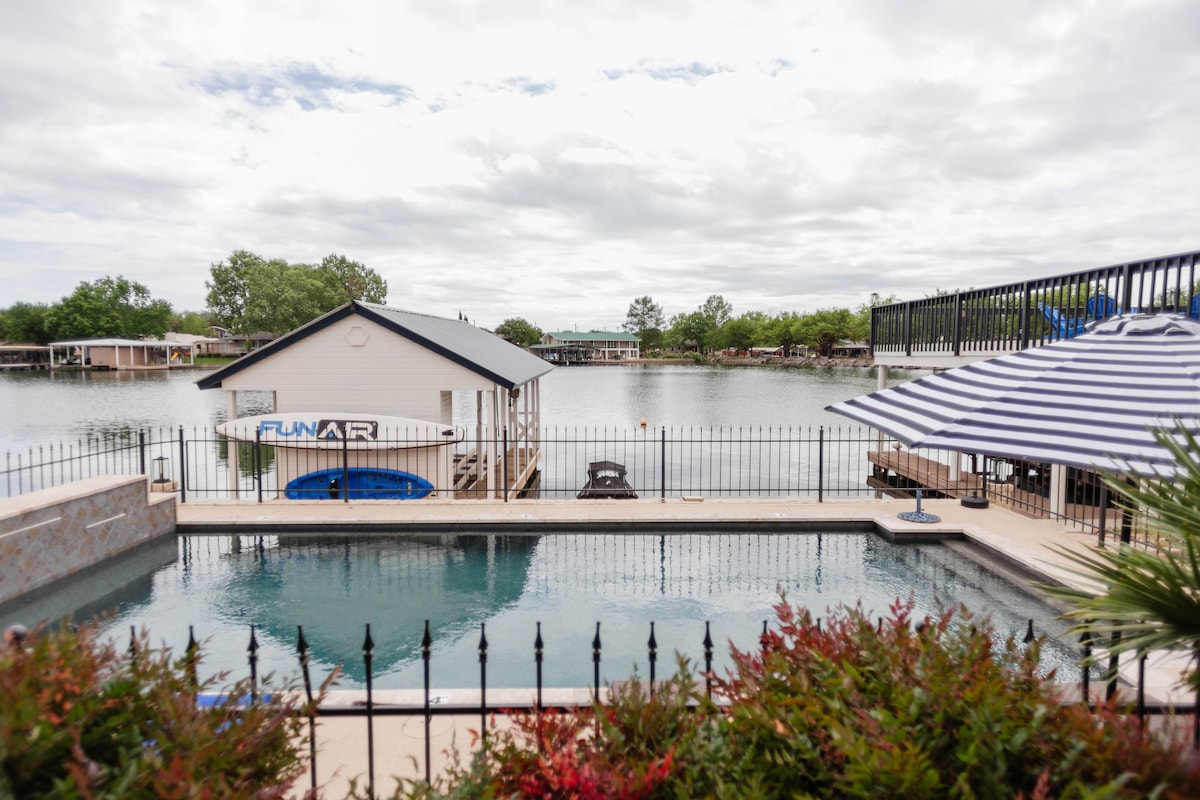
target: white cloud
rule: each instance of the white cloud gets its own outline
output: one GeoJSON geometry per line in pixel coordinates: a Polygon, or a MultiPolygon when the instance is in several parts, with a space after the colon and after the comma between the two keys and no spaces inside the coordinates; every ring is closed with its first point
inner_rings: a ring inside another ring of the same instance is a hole
{"type": "Polygon", "coordinates": [[[201,309],[209,265],[242,248],[293,261],[315,261],[335,251],[367,263],[389,280],[391,304],[451,316],[460,311],[488,327],[518,315],[546,328],[617,327],[633,297],[649,293],[673,315],[721,292],[739,313],[858,305],[873,292],[910,297],[1193,249],[1197,56],[1191,42],[1200,14],[1192,3],[962,2],[636,3],[611,0],[585,7],[523,2],[186,3],[78,2],[15,5],[0,34],[0,270],[27,277],[0,290],[0,308],[17,301],[53,302],[84,280],[123,273],[181,309],[201,309]]]}

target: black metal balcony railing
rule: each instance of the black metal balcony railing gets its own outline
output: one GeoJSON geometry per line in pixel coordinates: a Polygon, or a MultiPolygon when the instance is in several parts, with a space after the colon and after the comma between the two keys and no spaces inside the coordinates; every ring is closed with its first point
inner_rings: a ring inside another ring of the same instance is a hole
{"type": "Polygon", "coordinates": [[[1115,265],[993,287],[955,292],[924,299],[873,307],[871,315],[871,345],[874,356],[983,356],[1014,351],[1069,337],[1081,332],[1087,322],[1134,310],[1147,313],[1174,312],[1200,318],[1200,250],[1180,254],[1115,265]]]}

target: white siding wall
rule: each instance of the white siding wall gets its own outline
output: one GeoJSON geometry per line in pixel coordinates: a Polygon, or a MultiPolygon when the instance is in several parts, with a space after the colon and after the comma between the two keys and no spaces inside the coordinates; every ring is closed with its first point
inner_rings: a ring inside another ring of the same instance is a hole
{"type": "Polygon", "coordinates": [[[315,410],[375,413],[438,421],[444,416],[442,391],[490,390],[492,382],[390,331],[354,315],[284,349],[222,381],[226,390],[276,390],[277,412],[315,410]]]}

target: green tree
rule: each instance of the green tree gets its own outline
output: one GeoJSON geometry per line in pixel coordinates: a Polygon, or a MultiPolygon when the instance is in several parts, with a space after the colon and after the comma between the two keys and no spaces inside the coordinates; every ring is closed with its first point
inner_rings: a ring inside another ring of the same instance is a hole
{"type": "Polygon", "coordinates": [[[814,348],[822,355],[827,357],[831,355],[833,346],[844,340],[859,341],[866,339],[868,321],[864,321],[862,316],[844,308],[832,308],[820,310],[801,316],[797,324],[797,333],[800,342],[814,348]]]}
{"type": "MultiPolygon", "coordinates": [[[[1143,652],[1166,649],[1184,650],[1200,660],[1200,443],[1182,422],[1176,429],[1156,431],[1156,439],[1173,453],[1178,472],[1173,479],[1119,476],[1111,473],[1102,476],[1110,487],[1124,497],[1127,514],[1141,508],[1149,524],[1165,545],[1154,551],[1124,545],[1079,553],[1062,549],[1062,554],[1078,566],[1078,575],[1104,588],[1099,592],[1060,586],[1045,587],[1049,593],[1075,606],[1064,616],[1077,621],[1074,633],[1089,633],[1114,653],[1143,652]]],[[[1200,691],[1200,665],[1194,660],[1187,678],[1193,690],[1200,691]]]]}
{"type": "Polygon", "coordinates": [[[672,317],[669,327],[665,335],[665,339],[668,346],[685,351],[690,350],[700,351],[704,348],[706,338],[709,334],[709,321],[699,310],[688,314],[678,314],[672,317]]]}
{"type": "Polygon", "coordinates": [[[662,308],[659,304],[655,303],[649,295],[636,298],[629,306],[626,320],[622,326],[625,331],[633,333],[641,338],[644,331],[654,329],[661,330],[666,324],[662,308]]]}
{"type": "Polygon", "coordinates": [[[211,328],[214,324],[211,316],[208,312],[183,311],[173,313],[168,322],[168,330],[180,333],[202,336],[211,335],[211,328]]]}
{"type": "Polygon", "coordinates": [[[387,284],[378,274],[360,263],[335,254],[326,257],[320,265],[291,264],[281,259],[267,260],[256,254],[243,250],[233,251],[228,259],[211,265],[210,280],[206,281],[208,308],[218,325],[243,334],[266,330],[281,335],[352,299],[381,303],[386,301],[387,284]]]}
{"type": "Polygon", "coordinates": [[[37,304],[18,302],[0,312],[0,339],[15,343],[30,343],[42,345],[48,344],[53,339],[48,329],[48,317],[51,307],[45,304],[37,304]]]}
{"type": "Polygon", "coordinates": [[[290,265],[281,260],[273,260],[250,272],[247,284],[247,300],[242,322],[244,332],[265,331],[281,335],[301,326],[340,304],[329,284],[318,271],[307,265],[290,265]]]}
{"type": "Polygon", "coordinates": [[[544,332],[522,318],[512,318],[504,320],[495,330],[495,334],[524,347],[539,343],[544,332]]]}
{"type": "Polygon", "coordinates": [[[785,354],[791,353],[795,346],[803,343],[800,334],[800,316],[793,312],[781,312],[767,322],[764,326],[764,336],[784,349],[785,354]]]}
{"type": "Polygon", "coordinates": [[[710,295],[699,309],[708,321],[711,329],[715,331],[727,322],[732,316],[732,305],[725,300],[722,295],[710,295]]]}
{"type": "Polygon", "coordinates": [[[143,337],[160,338],[166,331],[173,311],[168,301],[153,299],[145,286],[118,276],[114,278],[106,276],[93,282],[81,282],[73,293],[47,312],[47,326],[52,336],[57,339],[95,337],[139,338],[143,337]]]}
{"type": "Polygon", "coordinates": [[[245,334],[253,332],[246,325],[245,316],[249,290],[250,274],[268,264],[261,256],[244,250],[236,250],[227,259],[210,265],[210,279],[206,281],[207,294],[206,298],[207,306],[217,324],[232,331],[245,334]]]}
{"type": "Polygon", "coordinates": [[[716,335],[715,346],[719,348],[734,348],[740,350],[748,350],[751,346],[772,344],[765,341],[767,317],[762,312],[752,311],[728,320],[721,326],[716,335]]]}
{"type": "Polygon", "coordinates": [[[385,280],[373,270],[359,262],[348,259],[344,255],[330,254],[324,258],[317,268],[331,287],[336,302],[328,310],[350,300],[357,300],[382,304],[386,302],[388,288],[385,280]]]}

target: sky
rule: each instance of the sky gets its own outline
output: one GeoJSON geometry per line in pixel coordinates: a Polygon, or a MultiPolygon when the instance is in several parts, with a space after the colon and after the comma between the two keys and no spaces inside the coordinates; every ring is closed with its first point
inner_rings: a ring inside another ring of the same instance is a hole
{"type": "Polygon", "coordinates": [[[860,306],[874,293],[913,300],[941,291],[994,285],[1200,248],[1196,191],[1200,176],[1200,4],[1190,0],[879,0],[492,2],[450,0],[153,2],[149,0],[9,1],[0,12],[0,304],[57,302],[84,281],[123,275],[180,310],[203,310],[210,267],[238,249],[302,264],[336,253],[365,264],[386,279],[390,306],[494,326],[518,316],[545,330],[617,330],[634,298],[649,294],[670,318],[719,293],[739,315],[860,306]]]}

